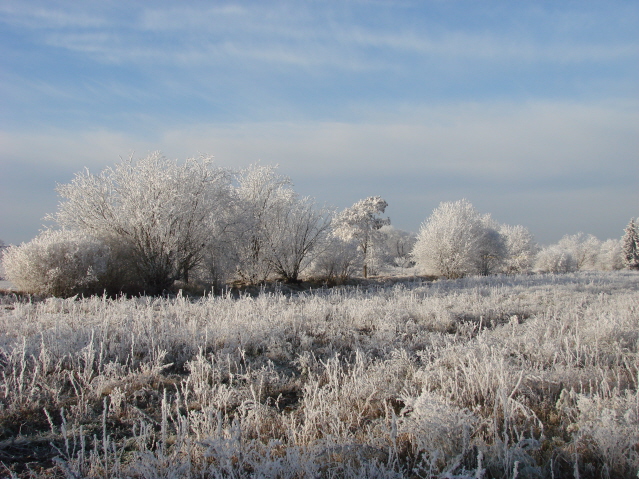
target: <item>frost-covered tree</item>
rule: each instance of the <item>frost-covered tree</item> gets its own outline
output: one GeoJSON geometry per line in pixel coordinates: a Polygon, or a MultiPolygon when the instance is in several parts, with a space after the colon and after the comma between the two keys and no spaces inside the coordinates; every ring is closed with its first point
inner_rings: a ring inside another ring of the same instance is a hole
{"type": "Polygon", "coordinates": [[[235,221],[231,223],[230,234],[235,246],[234,254],[237,267],[237,273],[242,280],[254,284],[262,282],[275,275],[288,282],[297,282],[301,272],[309,265],[328,231],[331,220],[332,211],[325,208],[318,208],[311,198],[299,196],[293,189],[291,179],[277,173],[275,166],[264,166],[258,163],[238,172],[235,193],[236,200],[235,221]]]}
{"type": "Polygon", "coordinates": [[[3,256],[3,265],[7,277],[20,290],[27,293],[67,297],[77,294],[99,292],[109,268],[111,260],[110,249],[98,239],[78,231],[60,230],[45,230],[29,242],[7,248],[3,256]]]}
{"type": "Polygon", "coordinates": [[[85,232],[109,244],[128,251],[129,264],[139,277],[145,290],[153,294],[161,292],[179,278],[188,281],[188,272],[201,262],[207,247],[215,239],[212,234],[218,221],[227,219],[223,211],[228,207],[230,176],[227,170],[213,166],[210,158],[190,159],[182,163],[169,160],[157,152],[139,160],[125,160],[97,175],[85,171],[76,175],[71,183],[59,186],[57,190],[62,199],[55,218],[61,226],[85,232]]]}
{"type": "Polygon", "coordinates": [[[622,240],[623,257],[624,257],[626,267],[632,269],[639,269],[639,233],[636,225],[634,219],[631,219],[625,230],[622,240]]]}
{"type": "Polygon", "coordinates": [[[380,248],[382,256],[382,261],[387,264],[400,267],[409,267],[412,263],[412,259],[410,255],[416,240],[416,234],[395,228],[391,225],[386,225],[379,229],[381,234],[380,248]]]}
{"type": "Polygon", "coordinates": [[[498,230],[501,227],[488,215],[484,215],[481,221],[483,230],[479,239],[477,247],[476,255],[473,261],[475,268],[474,273],[484,276],[501,271],[507,254],[507,250],[505,240],[498,230]]]}
{"type": "Polygon", "coordinates": [[[471,274],[487,274],[493,271],[503,260],[505,253],[503,240],[495,228],[490,216],[482,216],[467,199],[441,203],[421,226],[412,254],[418,266],[428,274],[440,275],[449,278],[456,278],[471,274]]]}
{"type": "Polygon", "coordinates": [[[533,236],[528,229],[520,225],[513,226],[509,225],[502,225],[499,230],[504,239],[506,248],[506,256],[504,266],[504,272],[511,274],[524,273],[532,270],[536,255],[539,250],[533,236]]]}
{"type": "Polygon", "coordinates": [[[618,239],[609,239],[601,243],[600,251],[597,260],[597,267],[596,269],[604,271],[612,271],[624,269],[624,258],[622,246],[622,241],[618,239]]]}
{"type": "Polygon", "coordinates": [[[566,235],[556,244],[548,246],[540,250],[536,257],[534,270],[539,272],[566,273],[583,270],[599,270],[610,271],[624,268],[624,257],[622,247],[622,241],[613,239],[602,242],[592,235],[586,235],[582,232],[574,235],[566,235]]]}
{"type": "Polygon", "coordinates": [[[236,249],[235,254],[237,265],[237,272],[241,279],[249,283],[255,284],[265,281],[274,271],[270,255],[273,241],[271,237],[274,229],[271,224],[283,210],[287,209],[296,196],[290,178],[277,174],[275,166],[264,166],[260,164],[254,164],[239,172],[235,192],[237,203],[235,218],[231,231],[236,249]]]}
{"type": "Polygon", "coordinates": [[[534,267],[535,271],[547,273],[558,273],[560,274],[573,272],[578,269],[577,262],[573,257],[571,251],[557,244],[542,248],[537,255],[534,267]]]}
{"type": "Polygon", "coordinates": [[[236,273],[237,263],[235,255],[236,248],[231,236],[223,234],[219,236],[217,240],[209,245],[206,250],[202,260],[195,272],[199,281],[212,287],[214,291],[221,292],[227,282],[233,279],[236,273]]]}
{"type": "Polygon", "coordinates": [[[333,235],[329,235],[326,239],[320,250],[318,255],[314,258],[309,268],[312,274],[322,278],[333,283],[343,283],[351,277],[362,266],[361,261],[361,256],[355,243],[350,241],[345,241],[333,235]]]}
{"type": "Polygon", "coordinates": [[[353,241],[362,255],[363,271],[365,279],[368,275],[368,268],[374,246],[379,241],[381,236],[380,229],[384,226],[390,224],[390,219],[379,217],[385,210],[388,205],[387,202],[378,196],[374,196],[359,201],[349,208],[345,209],[336,216],[332,224],[333,234],[345,241],[353,241]]]}
{"type": "Polygon", "coordinates": [[[5,275],[4,269],[2,265],[2,257],[4,252],[7,248],[8,247],[3,240],[0,239],[0,279],[4,279],[5,275]]]}
{"type": "Polygon", "coordinates": [[[266,249],[265,256],[276,274],[286,282],[297,282],[300,274],[312,261],[328,232],[332,217],[332,211],[325,208],[317,208],[313,200],[307,197],[300,198],[295,195],[274,210],[266,226],[266,249]]]}
{"type": "Polygon", "coordinates": [[[597,260],[601,247],[601,242],[594,236],[585,234],[581,232],[574,235],[565,235],[558,243],[559,248],[569,252],[575,264],[576,270],[591,270],[597,268],[597,260]]]}

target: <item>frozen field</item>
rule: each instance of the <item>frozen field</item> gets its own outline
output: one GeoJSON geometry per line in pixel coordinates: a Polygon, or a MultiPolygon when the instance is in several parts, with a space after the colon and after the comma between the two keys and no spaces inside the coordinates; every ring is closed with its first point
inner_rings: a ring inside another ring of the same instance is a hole
{"type": "Polygon", "coordinates": [[[381,477],[468,478],[635,477],[639,468],[639,397],[638,392],[639,276],[636,272],[590,273],[563,275],[502,276],[397,285],[388,287],[322,290],[291,296],[266,294],[253,298],[208,297],[200,300],[147,298],[112,300],[100,298],[19,302],[12,295],[3,296],[0,312],[0,459],[9,471],[20,477],[381,477]]]}

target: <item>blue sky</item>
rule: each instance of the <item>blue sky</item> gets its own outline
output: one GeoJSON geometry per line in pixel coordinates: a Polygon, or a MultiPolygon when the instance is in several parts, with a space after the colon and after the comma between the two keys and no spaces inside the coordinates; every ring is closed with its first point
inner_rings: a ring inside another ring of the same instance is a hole
{"type": "Polygon", "coordinates": [[[0,239],[14,244],[33,238],[44,223],[42,217],[57,210],[56,183],[67,183],[85,166],[95,173],[133,153],[138,157],[159,149],[168,157],[182,159],[204,153],[214,155],[220,165],[240,168],[259,160],[280,166],[280,172],[291,177],[298,192],[342,209],[367,196],[380,195],[390,204],[387,212],[396,227],[414,232],[440,202],[465,198],[500,222],[527,226],[542,244],[555,242],[564,235],[584,231],[603,239],[621,236],[629,218],[639,216],[639,3],[635,1],[386,1],[382,0],[201,2],[135,1],[21,1],[0,1],[0,202],[0,239]]]}

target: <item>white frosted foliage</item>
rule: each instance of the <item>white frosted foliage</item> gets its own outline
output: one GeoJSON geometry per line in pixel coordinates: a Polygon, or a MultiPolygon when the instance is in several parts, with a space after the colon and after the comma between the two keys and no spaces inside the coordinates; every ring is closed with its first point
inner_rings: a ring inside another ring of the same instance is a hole
{"type": "Polygon", "coordinates": [[[110,260],[110,250],[103,242],[82,232],[66,230],[45,230],[30,242],[8,247],[3,256],[3,266],[7,277],[20,291],[44,295],[69,296],[87,291],[93,293],[92,287],[98,284],[101,277],[106,273],[110,260]]]}
{"type": "Polygon", "coordinates": [[[204,251],[211,238],[211,232],[216,222],[224,218],[223,210],[228,204],[229,172],[214,166],[209,157],[187,160],[183,163],[167,159],[157,152],[137,161],[131,159],[123,161],[97,175],[85,171],[76,175],[72,183],[57,187],[62,198],[55,219],[63,226],[84,231],[109,243],[127,247],[133,256],[132,265],[150,292],[157,292],[171,285],[174,280],[185,276],[201,259],[204,251]]]}
{"type": "Polygon", "coordinates": [[[449,278],[456,278],[471,274],[487,274],[499,268],[506,254],[503,239],[497,230],[498,226],[492,220],[489,215],[481,215],[468,200],[463,199],[455,202],[442,202],[422,225],[412,254],[419,268],[426,274],[439,275],[449,278]]]}
{"type": "Polygon", "coordinates": [[[333,234],[344,241],[351,241],[355,243],[362,255],[363,267],[363,275],[367,278],[368,267],[374,245],[380,241],[382,236],[379,230],[384,226],[390,224],[390,219],[385,219],[378,216],[383,213],[388,205],[387,202],[378,196],[373,196],[359,201],[352,206],[337,214],[333,222],[333,234]]]}

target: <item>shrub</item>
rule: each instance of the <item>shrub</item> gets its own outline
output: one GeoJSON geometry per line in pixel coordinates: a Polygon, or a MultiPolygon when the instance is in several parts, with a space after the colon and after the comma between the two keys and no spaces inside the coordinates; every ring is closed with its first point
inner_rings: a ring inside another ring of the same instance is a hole
{"type": "Polygon", "coordinates": [[[535,270],[539,272],[554,273],[567,273],[577,271],[577,264],[572,255],[571,252],[557,245],[553,245],[543,249],[538,253],[535,264],[535,270]]]}
{"type": "Polygon", "coordinates": [[[499,270],[507,253],[503,237],[496,229],[497,225],[489,215],[481,215],[468,200],[464,199],[456,202],[442,202],[422,225],[412,252],[412,256],[423,273],[443,276],[447,278],[458,278],[471,274],[487,275],[499,270]]]}
{"type": "Polygon", "coordinates": [[[110,249],[99,240],[76,231],[66,230],[46,230],[28,243],[9,247],[3,255],[3,265],[8,279],[24,292],[49,296],[59,296],[66,297],[82,293],[90,293],[98,291],[108,269],[110,256],[110,249]]]}
{"type": "Polygon", "coordinates": [[[310,275],[321,277],[332,283],[343,283],[349,279],[362,264],[360,254],[355,243],[344,241],[336,237],[329,237],[322,252],[316,257],[310,268],[310,275]]]}
{"type": "Polygon", "coordinates": [[[510,274],[526,273],[531,271],[534,263],[535,257],[539,249],[535,241],[533,236],[528,229],[520,225],[513,226],[509,225],[501,225],[500,232],[504,238],[507,254],[504,266],[504,272],[510,274]]]}
{"type": "Polygon", "coordinates": [[[130,266],[134,269],[146,292],[152,294],[162,293],[178,279],[188,281],[189,271],[198,266],[210,242],[214,239],[229,203],[230,174],[224,169],[215,167],[208,157],[187,160],[183,163],[169,160],[158,153],[154,153],[138,161],[125,160],[95,176],[87,171],[77,174],[70,184],[60,185],[57,190],[62,199],[57,212],[53,217],[61,227],[82,231],[127,251],[130,266]]]}

